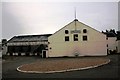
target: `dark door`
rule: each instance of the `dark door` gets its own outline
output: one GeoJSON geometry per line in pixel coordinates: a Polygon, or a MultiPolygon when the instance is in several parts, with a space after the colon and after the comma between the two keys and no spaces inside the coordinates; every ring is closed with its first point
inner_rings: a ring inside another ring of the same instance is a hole
{"type": "Polygon", "coordinates": [[[46,58],[46,51],[43,51],[43,58],[46,58]]]}

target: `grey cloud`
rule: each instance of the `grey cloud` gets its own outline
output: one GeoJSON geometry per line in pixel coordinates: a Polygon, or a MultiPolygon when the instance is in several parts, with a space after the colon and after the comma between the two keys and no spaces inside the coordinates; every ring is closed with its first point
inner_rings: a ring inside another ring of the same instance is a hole
{"type": "Polygon", "coordinates": [[[10,13],[9,14],[9,10],[5,10],[7,9],[3,6],[2,11],[2,27],[3,25],[2,30],[2,38],[10,38],[14,36],[14,35],[18,35],[22,33],[23,31],[24,33],[24,28],[23,30],[22,25],[20,22],[15,16],[10,13]]]}

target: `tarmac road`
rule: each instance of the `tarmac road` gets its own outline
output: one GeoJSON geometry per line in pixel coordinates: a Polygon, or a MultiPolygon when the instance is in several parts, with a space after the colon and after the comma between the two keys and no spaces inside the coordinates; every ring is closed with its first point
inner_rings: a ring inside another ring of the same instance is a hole
{"type": "MultiPolygon", "coordinates": [[[[11,61],[3,61],[2,66],[2,78],[3,80],[13,78],[16,80],[18,80],[18,78],[24,79],[23,78],[26,80],[27,78],[31,79],[35,80],[33,79],[40,78],[80,78],[85,79],[85,78],[89,79],[87,78],[91,79],[96,78],[96,79],[100,78],[98,79],[108,78],[117,79],[119,74],[118,73],[118,69],[120,66],[117,64],[120,63],[118,60],[119,60],[120,56],[120,55],[110,55],[108,56],[111,60],[111,62],[109,64],[99,67],[91,69],[84,70],[78,71],[67,72],[61,73],[44,74],[39,74],[29,73],[31,74],[19,72],[15,69],[19,66],[26,63],[30,63],[35,61],[36,60],[40,58],[38,57],[18,57],[15,59],[11,61]]],[[[52,58],[55,59],[57,58],[52,58]]],[[[45,59],[40,59],[43,60],[45,59]]]]}

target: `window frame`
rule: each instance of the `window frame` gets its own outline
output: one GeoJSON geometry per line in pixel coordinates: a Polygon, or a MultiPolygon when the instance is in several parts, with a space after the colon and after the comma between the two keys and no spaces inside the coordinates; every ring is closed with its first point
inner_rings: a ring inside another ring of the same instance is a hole
{"type": "Polygon", "coordinates": [[[65,30],[65,34],[69,34],[69,30],[65,30]],[[67,32],[66,33],[66,31],[67,31],[67,32]]]}
{"type": "Polygon", "coordinates": [[[87,29],[83,29],[83,33],[87,33],[87,29]]]}
{"type": "Polygon", "coordinates": [[[88,41],[88,39],[87,35],[83,35],[82,37],[83,41],[88,41]],[[86,38],[85,39],[85,37],[86,37],[86,38]]]}
{"type": "Polygon", "coordinates": [[[69,41],[69,36],[65,36],[65,42],[69,41]]]}
{"type": "Polygon", "coordinates": [[[78,34],[75,34],[73,35],[74,41],[78,41],[78,34]]]}

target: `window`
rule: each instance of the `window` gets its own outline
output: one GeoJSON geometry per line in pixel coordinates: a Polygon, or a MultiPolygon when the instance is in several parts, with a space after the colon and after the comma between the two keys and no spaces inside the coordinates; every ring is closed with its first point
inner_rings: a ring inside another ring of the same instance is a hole
{"type": "Polygon", "coordinates": [[[69,36],[65,36],[65,41],[69,41],[69,36]]]}
{"type": "Polygon", "coordinates": [[[108,43],[107,46],[108,48],[108,43]]]}
{"type": "Polygon", "coordinates": [[[83,29],[83,33],[87,33],[87,30],[85,29],[83,29]]]}
{"type": "Polygon", "coordinates": [[[65,30],[65,34],[69,34],[69,31],[67,30],[65,30]]]}
{"type": "Polygon", "coordinates": [[[74,41],[78,41],[78,34],[74,34],[74,41]]]}
{"type": "Polygon", "coordinates": [[[108,40],[108,37],[106,37],[106,40],[108,40]]]}
{"type": "Polygon", "coordinates": [[[87,36],[83,36],[83,41],[87,41],[87,36]]]}

